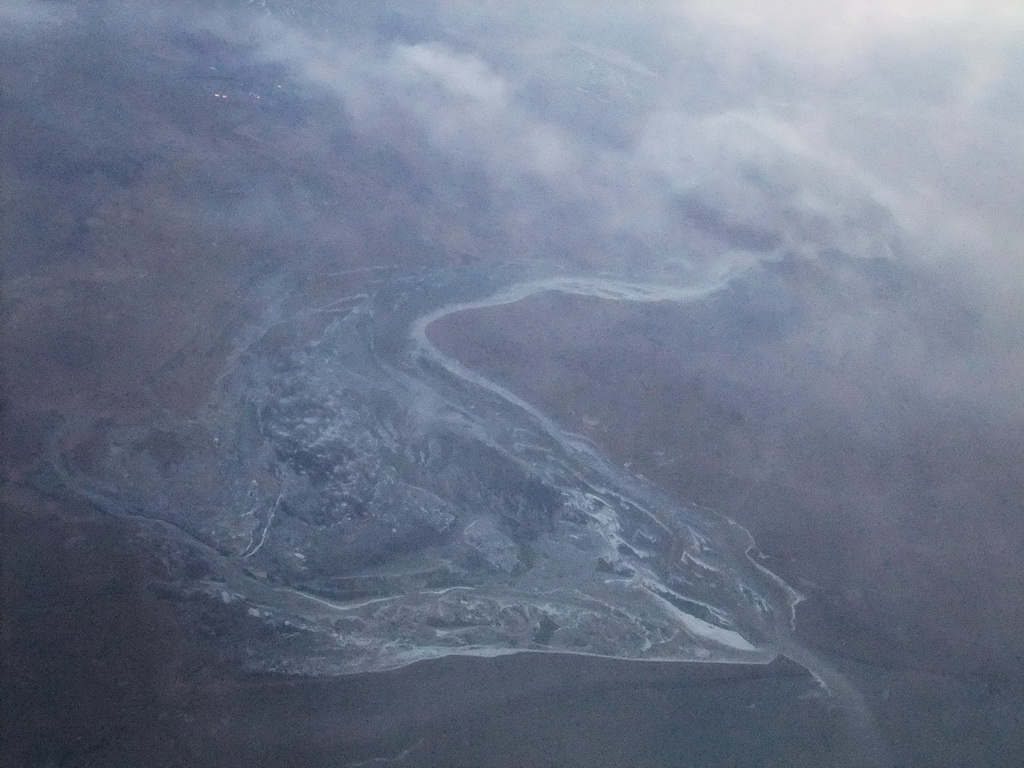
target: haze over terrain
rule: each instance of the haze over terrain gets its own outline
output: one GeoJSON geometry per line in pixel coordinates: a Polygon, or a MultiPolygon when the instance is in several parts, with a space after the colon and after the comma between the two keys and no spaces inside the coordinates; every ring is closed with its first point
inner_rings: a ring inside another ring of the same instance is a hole
{"type": "Polygon", "coordinates": [[[15,0],[0,7],[0,379],[3,765],[315,765],[1018,766],[1024,753],[1024,515],[1024,261],[1024,10],[1015,2],[828,0],[609,3],[287,2],[140,3],[15,0]]]}

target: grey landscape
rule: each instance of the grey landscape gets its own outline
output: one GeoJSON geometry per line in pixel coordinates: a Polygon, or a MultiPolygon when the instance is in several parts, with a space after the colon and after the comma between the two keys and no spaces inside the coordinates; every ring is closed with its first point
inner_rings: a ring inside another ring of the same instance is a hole
{"type": "Polygon", "coordinates": [[[594,3],[413,2],[13,0],[0,6],[0,534],[1,766],[967,766],[1020,766],[1024,760],[1024,219],[1024,14],[1014,3],[704,0],[594,3]]]}

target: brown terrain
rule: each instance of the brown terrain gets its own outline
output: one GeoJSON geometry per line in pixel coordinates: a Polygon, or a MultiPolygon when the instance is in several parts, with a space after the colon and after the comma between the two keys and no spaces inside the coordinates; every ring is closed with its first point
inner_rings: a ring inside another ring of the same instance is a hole
{"type": "MultiPolygon", "coordinates": [[[[387,765],[375,758],[403,753],[416,765],[827,766],[836,717],[803,671],[785,662],[755,669],[702,665],[650,665],[533,654],[494,659],[445,659],[375,676],[314,680],[246,675],[216,641],[218,623],[233,620],[211,609],[204,622],[153,586],[166,570],[158,535],[63,492],[47,473],[54,447],[88,468],[97,424],[148,425],[164,417],[192,419],[211,393],[240,332],[265,308],[265,278],[281,274],[287,301],[314,307],[364,289],[396,264],[457,267],[510,244],[536,254],[553,247],[531,220],[501,229],[439,197],[424,202],[379,158],[368,160],[341,127],[337,109],[297,96],[282,108],[243,97],[257,86],[232,80],[198,84],[191,61],[247,72],[245,56],[208,37],[132,36],[107,39],[100,28],[84,42],[4,48],[0,111],[0,311],[0,766],[387,765]],[[234,88],[232,99],[213,101],[212,88],[234,88]]],[[[1020,765],[1024,716],[1019,691],[1024,664],[1024,523],[1021,516],[1024,437],[1020,422],[936,406],[949,400],[896,397],[902,380],[879,384],[877,359],[853,354],[840,367],[814,360],[822,339],[721,332],[714,309],[629,305],[547,295],[449,318],[430,330],[439,347],[511,388],[679,497],[727,513],[751,530],[771,567],[808,596],[798,615],[800,636],[835,655],[866,692],[906,765],[1020,765]]],[[[595,243],[555,240],[580,265],[600,259],[595,243]]],[[[252,80],[274,84],[281,73],[259,71],[252,80]]],[[[152,446],[173,462],[174,445],[152,446]]]]}
{"type": "MultiPolygon", "coordinates": [[[[2,555],[3,735],[0,765],[329,765],[409,752],[411,765],[677,765],[684,752],[698,765],[763,765],[764,754],[787,755],[778,765],[825,765],[835,721],[804,674],[785,664],[762,669],[652,665],[530,655],[494,660],[447,659],[376,677],[328,681],[264,679],[241,675],[207,635],[220,619],[192,626],[178,604],[148,587],[162,571],[158,545],[128,522],[111,519],[81,500],[46,492],[45,466],[55,429],[67,429],[60,447],[88,466],[92,425],[105,419],[141,425],[167,412],[188,419],[208,397],[237,332],[260,310],[259,295],[245,289],[271,256],[222,232],[200,231],[136,201],[168,195],[169,179],[137,180],[120,192],[104,192],[74,249],[53,252],[39,264],[8,264],[4,283],[2,555]]],[[[911,755],[923,750],[941,765],[964,765],[985,754],[993,765],[1020,750],[1020,703],[1008,691],[1021,681],[1022,594],[1021,425],[907,406],[896,424],[879,425],[870,404],[894,396],[873,391],[878,365],[855,354],[838,367],[821,366],[790,336],[766,342],[745,327],[722,334],[713,308],[625,304],[544,294],[510,306],[456,315],[430,328],[439,347],[520,393],[672,493],[731,515],[752,531],[770,566],[808,596],[799,609],[799,633],[810,643],[849,660],[854,675],[867,681],[888,733],[911,755]]],[[[365,287],[385,251],[392,262],[402,250],[336,228],[311,204],[296,209],[331,244],[350,255],[344,266],[367,273],[333,275],[326,257],[297,269],[291,284],[294,302],[324,304],[365,287]]],[[[402,229],[382,210],[365,231],[402,229]]],[[[335,193],[352,195],[339,171],[335,193]]]]}

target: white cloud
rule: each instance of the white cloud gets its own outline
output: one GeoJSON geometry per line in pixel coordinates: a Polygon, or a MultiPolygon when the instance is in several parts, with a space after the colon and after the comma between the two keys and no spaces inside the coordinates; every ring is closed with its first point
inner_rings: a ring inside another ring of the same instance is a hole
{"type": "Polygon", "coordinates": [[[930,47],[938,40],[984,47],[1024,29],[1024,5],[1014,0],[779,0],[769,3],[758,0],[690,0],[674,4],[674,15],[718,30],[733,55],[743,55],[769,49],[774,55],[833,76],[858,65],[865,56],[876,54],[880,46],[930,47]]]}
{"type": "Polygon", "coordinates": [[[404,63],[412,70],[440,84],[451,94],[464,96],[483,104],[492,104],[498,108],[506,103],[505,84],[489,67],[476,57],[452,52],[437,44],[415,44],[397,47],[395,59],[404,63]]]}
{"type": "Polygon", "coordinates": [[[266,54],[289,62],[303,77],[335,90],[356,126],[369,140],[391,143],[413,157],[439,159],[484,171],[499,188],[514,190],[541,181],[551,194],[576,201],[613,230],[627,230],[649,240],[680,235],[665,193],[699,187],[740,222],[760,227],[802,208],[808,216],[796,229],[821,231],[854,249],[873,254],[886,251],[850,212],[888,206],[921,240],[923,253],[962,253],[961,260],[1003,274],[1024,275],[1018,255],[1024,247],[1019,211],[1024,205],[1024,150],[1019,149],[1024,103],[996,105],[1024,76],[1020,47],[1024,38],[1024,3],[996,1],[830,0],[691,0],[687,2],[611,3],[591,13],[574,6],[571,24],[549,8],[443,5],[444,39],[411,44],[304,32],[279,22],[268,22],[266,54]],[[612,148],[571,121],[585,108],[621,110],[630,127],[626,145],[612,148]],[[627,103],[580,91],[602,82],[603,66],[612,74],[640,72],[628,85],[643,97],[627,103]],[[545,112],[529,100],[530,77],[543,81],[542,98],[565,108],[545,112]],[[770,180],[777,192],[770,196],[750,182],[751,174],[770,180]],[[647,57],[638,39],[660,40],[647,57]]]}

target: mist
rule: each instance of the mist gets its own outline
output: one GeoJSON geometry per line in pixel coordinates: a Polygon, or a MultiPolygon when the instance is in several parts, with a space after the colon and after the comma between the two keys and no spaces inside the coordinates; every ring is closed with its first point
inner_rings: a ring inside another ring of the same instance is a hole
{"type": "Polygon", "coordinates": [[[144,764],[158,752],[176,765],[330,759],[332,764],[737,765],[1017,765],[1024,583],[1021,579],[1024,307],[1024,11],[1014,2],[828,0],[530,3],[242,1],[148,3],[17,0],[0,7],[0,355],[5,655],[13,660],[2,698],[18,702],[0,748],[13,764],[144,764]]]}

